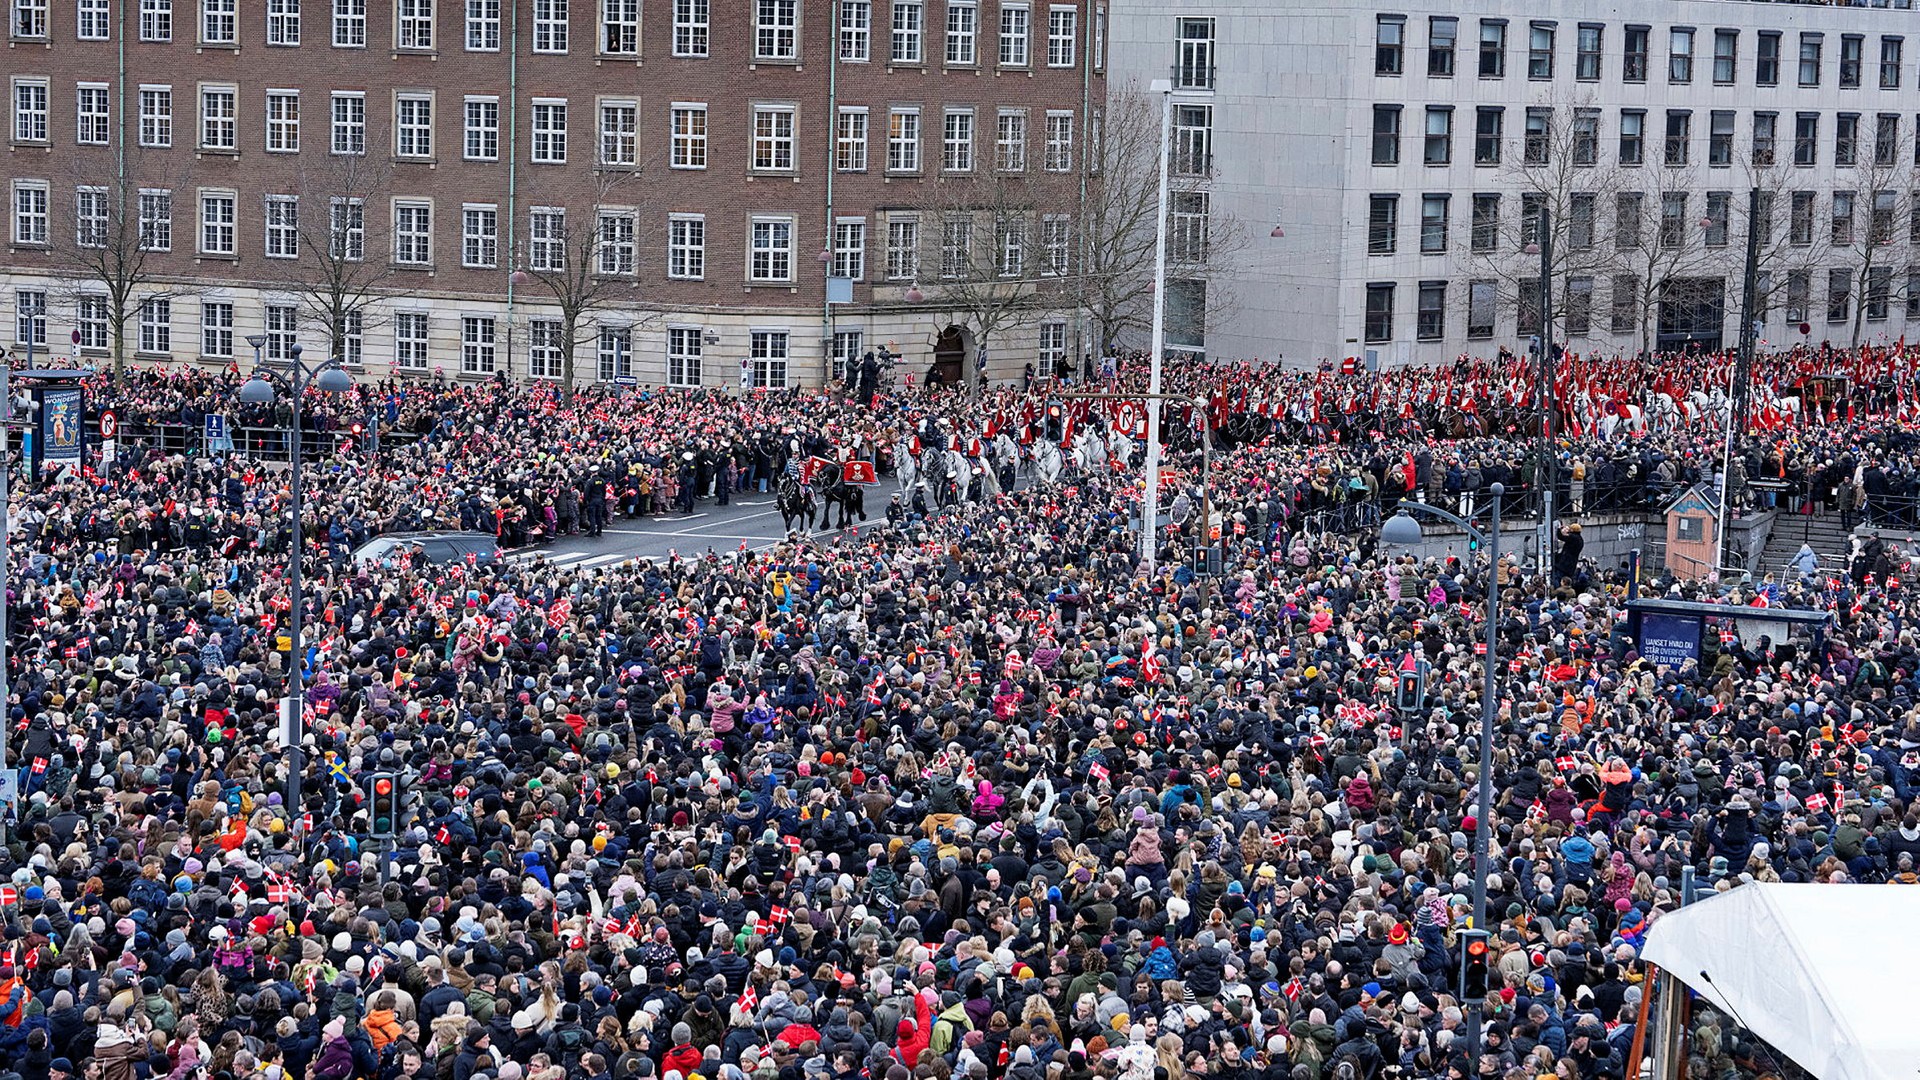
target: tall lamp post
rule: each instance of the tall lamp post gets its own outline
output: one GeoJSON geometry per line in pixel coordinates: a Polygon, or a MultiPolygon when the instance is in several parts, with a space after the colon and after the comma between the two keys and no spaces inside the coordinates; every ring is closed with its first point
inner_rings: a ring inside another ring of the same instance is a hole
{"type": "Polygon", "coordinates": [[[1156,222],[1155,265],[1150,344],[1149,400],[1147,442],[1145,456],[1140,557],[1150,570],[1156,558],[1156,546],[1161,430],[1162,355],[1164,351],[1169,197],[1170,149],[1173,81],[1152,80],[1150,91],[1161,96],[1162,112],[1158,151],[1158,206],[1156,222]]]}
{"type": "MultiPolygon", "coordinates": [[[[302,594],[303,532],[302,435],[303,399],[310,388],[331,394],[349,391],[354,383],[336,357],[310,367],[302,362],[302,347],[295,343],[290,350],[288,369],[284,374],[260,363],[238,392],[238,401],[258,406],[276,403],[282,390],[288,394],[290,409],[290,495],[292,518],[292,544],[288,564],[290,662],[282,723],[288,746],[287,813],[294,829],[300,821],[304,704],[302,626],[304,599],[302,594]]],[[[250,335],[247,340],[257,353],[267,341],[265,335],[250,335]]]]}
{"type": "Polygon", "coordinates": [[[1526,246],[1526,253],[1539,255],[1538,291],[1539,295],[1539,333],[1536,338],[1536,384],[1539,403],[1539,454],[1535,474],[1541,500],[1539,569],[1542,579],[1549,579],[1554,529],[1553,503],[1557,474],[1553,443],[1552,418],[1554,381],[1552,377],[1554,340],[1551,295],[1552,239],[1552,218],[1549,208],[1543,203],[1538,210],[1535,242],[1526,246]]]}
{"type": "MultiPolygon", "coordinates": [[[[1480,737],[1478,741],[1479,771],[1473,844],[1473,929],[1487,930],[1487,887],[1493,794],[1492,777],[1492,746],[1497,716],[1495,664],[1496,660],[1499,602],[1500,513],[1504,486],[1496,483],[1490,487],[1490,530],[1484,534],[1463,518],[1435,506],[1402,500],[1396,515],[1383,524],[1380,535],[1382,543],[1404,546],[1418,545],[1424,536],[1420,525],[1407,511],[1417,510],[1456,524],[1488,549],[1489,561],[1480,737]]],[[[1476,1077],[1480,1055],[1483,1000],[1466,1001],[1468,1052],[1476,1077]]]]}

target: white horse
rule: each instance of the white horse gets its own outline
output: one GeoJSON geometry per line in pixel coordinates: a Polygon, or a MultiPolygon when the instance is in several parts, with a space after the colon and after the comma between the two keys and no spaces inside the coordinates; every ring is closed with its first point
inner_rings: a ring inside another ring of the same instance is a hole
{"type": "Polygon", "coordinates": [[[1083,475],[1089,474],[1104,468],[1107,458],[1106,445],[1091,430],[1084,430],[1075,438],[1073,450],[1075,468],[1083,475]]]}
{"type": "Polygon", "coordinates": [[[902,493],[910,493],[921,481],[921,468],[919,459],[913,454],[911,441],[903,439],[896,444],[894,455],[899,488],[902,493]]]}
{"type": "Polygon", "coordinates": [[[1058,481],[1064,468],[1065,463],[1059,447],[1050,441],[1040,441],[1033,449],[1035,473],[1043,483],[1052,484],[1058,481]]]}
{"type": "Polygon", "coordinates": [[[1688,394],[1687,403],[1690,416],[1695,418],[1704,417],[1710,419],[1715,425],[1724,427],[1731,411],[1731,399],[1721,390],[1717,388],[1710,394],[1697,388],[1688,394]]]}
{"type": "Polygon", "coordinates": [[[1650,395],[1646,411],[1646,418],[1650,427],[1657,431],[1664,431],[1678,424],[1683,418],[1683,410],[1673,396],[1665,392],[1656,392],[1650,395]]]}
{"type": "Polygon", "coordinates": [[[1618,433],[1625,432],[1637,434],[1645,433],[1647,426],[1645,413],[1641,406],[1634,404],[1627,404],[1623,406],[1608,406],[1604,411],[1599,421],[1598,426],[1603,438],[1610,440],[1618,433]],[[1626,415],[1621,415],[1623,409],[1626,415]]]}
{"type": "Polygon", "coordinates": [[[1133,440],[1116,427],[1111,431],[1107,443],[1107,454],[1109,465],[1113,471],[1119,471],[1125,468],[1131,460],[1133,449],[1133,440]]]}

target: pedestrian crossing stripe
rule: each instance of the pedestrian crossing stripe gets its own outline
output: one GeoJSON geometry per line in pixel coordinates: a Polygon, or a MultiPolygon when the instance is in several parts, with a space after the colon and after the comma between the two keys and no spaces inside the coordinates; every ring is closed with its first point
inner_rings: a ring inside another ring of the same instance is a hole
{"type": "Polygon", "coordinates": [[[529,563],[542,556],[547,564],[559,568],[588,568],[609,566],[633,560],[638,556],[624,553],[598,554],[591,551],[552,553],[540,549],[508,553],[502,557],[503,561],[515,563],[529,563]]]}

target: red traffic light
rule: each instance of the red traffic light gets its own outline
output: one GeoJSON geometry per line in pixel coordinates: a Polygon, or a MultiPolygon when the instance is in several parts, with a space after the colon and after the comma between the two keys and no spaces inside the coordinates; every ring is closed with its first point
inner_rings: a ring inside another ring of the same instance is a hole
{"type": "Polygon", "coordinates": [[[383,796],[391,795],[393,788],[393,783],[391,778],[387,777],[381,777],[375,781],[374,788],[376,795],[383,796]]]}
{"type": "Polygon", "coordinates": [[[1482,957],[1486,954],[1488,947],[1487,942],[1484,938],[1476,937],[1467,942],[1466,949],[1469,956],[1476,958],[1482,957]]]}

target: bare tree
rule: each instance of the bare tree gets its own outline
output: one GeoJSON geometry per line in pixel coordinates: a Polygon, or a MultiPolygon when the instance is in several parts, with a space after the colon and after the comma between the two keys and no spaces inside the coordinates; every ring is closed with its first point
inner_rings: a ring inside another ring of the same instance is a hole
{"type": "MultiPolygon", "coordinates": [[[[1830,217],[1826,224],[1827,244],[1837,271],[1848,270],[1851,282],[1846,299],[1851,307],[1851,345],[1859,346],[1867,320],[1885,320],[1893,294],[1894,267],[1911,263],[1911,232],[1899,229],[1899,221],[1912,219],[1914,186],[1920,179],[1914,166],[1912,137],[1889,133],[1868,147],[1856,132],[1851,145],[1836,148],[1852,154],[1858,162],[1853,171],[1855,190],[1833,192],[1829,200],[1830,217]]],[[[1830,309],[1837,304],[1830,296],[1830,309]]]]}
{"type": "Polygon", "coordinates": [[[63,299],[75,305],[103,300],[115,382],[124,383],[129,325],[145,304],[170,299],[176,294],[161,281],[165,255],[178,242],[192,243],[190,235],[176,238],[177,198],[192,189],[191,180],[177,162],[143,151],[132,155],[120,169],[105,154],[75,156],[67,189],[48,195],[55,203],[66,199],[65,227],[51,231],[48,249],[53,268],[63,281],[63,299]]]}
{"type": "Polygon", "coordinates": [[[632,298],[641,240],[638,234],[649,215],[629,201],[617,208],[611,204],[642,179],[642,171],[602,171],[595,174],[590,207],[585,214],[559,207],[536,207],[530,212],[528,234],[515,265],[516,280],[526,280],[547,294],[546,302],[558,310],[558,320],[529,319],[529,341],[534,348],[558,351],[562,394],[570,398],[575,383],[577,346],[595,332],[591,316],[632,298]]]}
{"type": "MultiPolygon", "coordinates": [[[[1755,317],[1771,309],[1777,300],[1794,293],[1809,294],[1812,275],[1830,262],[1829,230],[1816,227],[1815,193],[1792,191],[1799,175],[1789,163],[1777,157],[1771,144],[1765,144],[1743,160],[1742,173],[1747,188],[1731,192],[1732,218],[1738,225],[1739,258],[1743,265],[1749,231],[1757,227],[1760,237],[1755,254],[1755,317]],[[1754,191],[1758,192],[1758,211],[1751,205],[1754,191]]],[[[1734,287],[1737,304],[1743,296],[1744,271],[1734,287]]]]}
{"type": "Polygon", "coordinates": [[[391,216],[386,210],[394,166],[384,155],[308,155],[303,156],[287,194],[271,196],[267,213],[291,216],[261,264],[264,281],[295,299],[303,317],[326,328],[330,358],[348,360],[349,342],[384,320],[376,302],[409,293],[397,287],[391,260],[391,216]]]}

